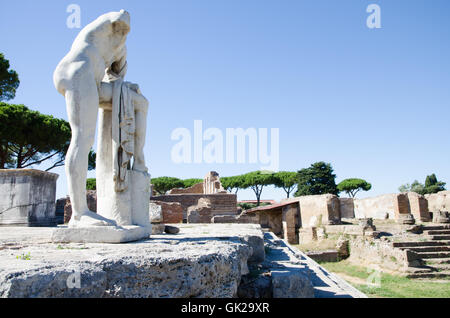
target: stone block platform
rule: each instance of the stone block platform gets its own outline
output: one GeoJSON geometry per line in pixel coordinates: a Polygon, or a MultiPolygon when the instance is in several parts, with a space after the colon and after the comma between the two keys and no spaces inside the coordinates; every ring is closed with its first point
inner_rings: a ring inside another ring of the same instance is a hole
{"type": "Polygon", "coordinates": [[[264,251],[263,236],[258,225],[180,225],[180,233],[176,235],[161,235],[137,242],[124,244],[82,243],[59,244],[51,242],[53,228],[5,228],[0,231],[0,297],[164,297],[198,297],[227,298],[235,296],[242,276],[248,273],[247,262],[253,258],[256,262],[264,251]]]}

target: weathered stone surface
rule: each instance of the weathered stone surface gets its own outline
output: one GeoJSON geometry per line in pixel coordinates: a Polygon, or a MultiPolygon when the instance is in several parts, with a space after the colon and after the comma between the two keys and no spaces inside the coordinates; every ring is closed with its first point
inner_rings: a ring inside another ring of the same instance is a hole
{"type": "Polygon", "coordinates": [[[446,211],[440,211],[438,212],[433,212],[433,222],[436,223],[450,223],[450,213],[446,211]]]}
{"type": "Polygon", "coordinates": [[[58,176],[57,174],[31,169],[0,169],[0,226],[4,225],[9,226],[51,226],[56,225],[55,207],[56,195],[56,183],[58,176]]]}
{"type": "Polygon", "coordinates": [[[180,231],[180,229],[176,227],[172,226],[167,226],[166,224],[164,231],[165,233],[170,234],[178,234],[180,231]]]}
{"type": "Polygon", "coordinates": [[[341,218],[355,218],[354,207],[353,198],[339,198],[340,206],[340,214],[341,218]]]}
{"type": "Polygon", "coordinates": [[[280,270],[271,272],[273,291],[273,298],[314,298],[314,291],[311,282],[305,274],[305,272],[300,269],[292,270],[286,271],[280,270]]]}
{"type": "Polygon", "coordinates": [[[165,233],[165,224],[157,223],[159,224],[152,224],[152,235],[160,235],[164,233],[165,233]]]}
{"type": "Polygon", "coordinates": [[[407,232],[415,234],[419,234],[423,233],[423,226],[421,225],[414,225],[405,229],[405,232],[407,232]]]}
{"type": "Polygon", "coordinates": [[[175,236],[166,234],[154,237],[150,240],[118,245],[88,243],[80,245],[75,243],[56,245],[42,240],[52,232],[45,229],[32,239],[32,232],[27,232],[28,240],[17,234],[15,229],[11,228],[11,233],[0,232],[0,245],[4,243],[3,237],[11,244],[11,237],[16,237],[16,244],[22,244],[26,241],[28,245],[16,249],[0,248],[0,297],[164,297],[204,297],[219,298],[236,297],[242,275],[248,274],[247,262],[252,253],[252,247],[245,243],[242,236],[261,232],[258,225],[180,225],[181,232],[175,236]],[[31,261],[16,259],[23,253],[30,253],[31,261]],[[80,279],[80,288],[68,288],[77,281],[78,272],[80,279]]]}
{"type": "Polygon", "coordinates": [[[316,251],[306,252],[306,255],[312,259],[317,262],[335,262],[339,261],[339,255],[337,250],[327,250],[323,251],[316,251]]]}
{"type": "Polygon", "coordinates": [[[430,212],[429,214],[428,207],[428,202],[426,198],[422,195],[418,194],[414,192],[408,192],[407,194],[409,201],[411,212],[415,219],[425,222],[427,222],[431,221],[430,212]]]}
{"type": "Polygon", "coordinates": [[[449,211],[450,211],[450,191],[443,191],[433,194],[429,194],[425,195],[426,200],[427,198],[428,204],[428,208],[430,212],[449,211]]]}
{"type": "Polygon", "coordinates": [[[373,219],[384,218],[384,214],[388,213],[390,219],[395,219],[394,204],[395,199],[398,194],[386,194],[379,196],[361,199],[354,199],[355,218],[375,218],[373,219]]]}
{"type": "Polygon", "coordinates": [[[203,194],[204,192],[204,190],[203,183],[199,183],[187,188],[178,188],[172,189],[166,193],[168,194],[166,195],[181,194],[203,194]]]}
{"type": "MultiPolygon", "coordinates": [[[[165,202],[161,201],[151,200],[150,204],[152,204],[154,211],[155,218],[160,219],[160,222],[167,224],[174,224],[183,222],[183,209],[180,203],[176,202],[165,202]],[[161,210],[161,214],[157,217],[159,209],[155,206],[159,206],[161,210]]],[[[158,223],[155,219],[154,223],[158,223]]]]}
{"type": "Polygon", "coordinates": [[[272,280],[269,272],[268,274],[258,275],[256,278],[250,275],[243,276],[238,290],[238,298],[272,298],[272,290],[273,292],[272,284],[272,280]]]}
{"type": "Polygon", "coordinates": [[[299,231],[299,243],[303,244],[312,242],[313,241],[317,241],[318,239],[317,232],[317,228],[315,227],[308,227],[304,228],[301,228],[299,231]]]}
{"type": "Polygon", "coordinates": [[[300,220],[299,205],[295,203],[282,207],[282,216],[283,234],[283,238],[287,240],[291,244],[299,244],[299,236],[298,231],[300,227],[300,220]]]}
{"type": "Polygon", "coordinates": [[[237,215],[237,196],[234,194],[230,194],[228,193],[224,194],[218,193],[220,194],[183,194],[165,195],[152,197],[152,200],[156,201],[171,202],[176,202],[182,205],[183,213],[183,220],[187,220],[187,212],[190,207],[198,204],[199,199],[209,200],[211,205],[211,218],[217,215],[237,215]]]}
{"type": "Polygon", "coordinates": [[[151,201],[149,206],[149,210],[150,222],[153,224],[155,224],[163,222],[163,216],[162,207],[161,205],[156,203],[156,202],[151,201]]]}
{"type": "Polygon", "coordinates": [[[403,250],[396,248],[394,248],[392,242],[381,240],[375,240],[362,237],[356,237],[350,241],[350,254],[349,261],[353,263],[371,268],[379,267],[386,270],[401,273],[406,272],[409,266],[419,266],[423,263],[415,252],[408,250],[403,250]]]}
{"type": "Polygon", "coordinates": [[[415,224],[415,220],[413,215],[411,214],[400,214],[398,215],[397,216],[397,220],[396,218],[397,223],[407,225],[411,225],[415,224]]]}
{"type": "Polygon", "coordinates": [[[205,198],[200,198],[198,201],[197,205],[192,206],[188,208],[187,215],[187,223],[211,223],[212,214],[211,213],[212,210],[211,201],[205,198]]]}
{"type": "Polygon", "coordinates": [[[211,218],[211,223],[229,223],[250,224],[259,224],[259,215],[254,213],[247,213],[243,212],[237,215],[216,215],[211,218]]]}
{"type": "Polygon", "coordinates": [[[265,257],[264,240],[262,232],[260,233],[252,233],[252,235],[246,235],[242,237],[243,242],[247,243],[248,245],[252,247],[252,254],[248,261],[252,263],[260,263],[264,261],[265,257]]]}
{"type": "Polygon", "coordinates": [[[341,222],[340,209],[340,202],[337,196],[329,194],[325,194],[323,195],[318,195],[304,196],[282,200],[282,203],[295,202],[299,202],[299,209],[302,227],[311,226],[317,227],[322,225],[331,224],[338,224],[341,222]]]}
{"type": "Polygon", "coordinates": [[[349,240],[344,238],[342,235],[338,240],[336,244],[336,247],[339,259],[340,260],[348,258],[350,254],[349,249],[349,240]]]}
{"type": "Polygon", "coordinates": [[[397,219],[399,215],[409,214],[412,212],[411,211],[407,193],[402,193],[395,196],[394,197],[394,212],[397,219]]]}
{"type": "Polygon", "coordinates": [[[359,226],[361,227],[363,231],[375,231],[376,229],[375,225],[373,223],[373,219],[371,218],[361,218],[363,219],[359,219],[358,222],[359,226]]]}

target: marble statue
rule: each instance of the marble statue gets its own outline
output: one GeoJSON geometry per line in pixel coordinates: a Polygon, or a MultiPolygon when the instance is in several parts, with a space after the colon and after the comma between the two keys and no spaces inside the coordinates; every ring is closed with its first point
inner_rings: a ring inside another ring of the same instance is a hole
{"type": "Polygon", "coordinates": [[[141,92],[138,85],[124,81],[127,68],[127,58],[126,39],[130,29],[130,16],[127,11],[105,13],[82,29],[74,41],[69,53],[59,63],[54,73],[54,86],[65,98],[69,121],[72,131],[72,137],[65,164],[69,193],[72,205],[72,217],[69,223],[69,228],[98,228],[103,227],[114,228],[132,226],[150,227],[148,207],[150,194],[150,176],[147,172],[143,150],[145,142],[148,102],[141,92]],[[91,212],[88,208],[86,200],[86,183],[89,152],[94,143],[97,120],[99,124],[96,171],[97,183],[97,213],[91,212]]]}

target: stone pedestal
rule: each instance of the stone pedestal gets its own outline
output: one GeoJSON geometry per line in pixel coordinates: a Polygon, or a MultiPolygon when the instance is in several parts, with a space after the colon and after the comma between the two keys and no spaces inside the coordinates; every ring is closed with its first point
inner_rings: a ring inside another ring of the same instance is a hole
{"type": "Polygon", "coordinates": [[[39,170],[29,169],[14,169],[8,170],[0,169],[0,226],[56,226],[55,208],[56,194],[56,182],[59,176],[56,174],[39,170]]]}
{"type": "Polygon", "coordinates": [[[149,213],[149,205],[151,194],[150,184],[151,180],[150,175],[146,172],[128,170],[128,185],[127,189],[121,192],[116,192],[113,177],[112,148],[112,112],[107,110],[101,109],[99,115],[99,140],[101,140],[98,145],[97,164],[96,170],[97,176],[97,213],[104,217],[115,220],[119,225],[124,226],[129,225],[150,226],[149,213]]]}

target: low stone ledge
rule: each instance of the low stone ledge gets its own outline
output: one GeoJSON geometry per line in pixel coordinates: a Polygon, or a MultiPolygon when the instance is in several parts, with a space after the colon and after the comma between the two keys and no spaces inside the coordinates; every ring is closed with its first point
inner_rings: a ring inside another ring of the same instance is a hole
{"type": "Polygon", "coordinates": [[[0,233],[0,297],[133,297],[156,298],[162,297],[177,298],[201,297],[224,298],[236,297],[242,275],[249,274],[247,263],[252,256],[256,258],[255,245],[259,246],[260,227],[255,225],[199,225],[179,224],[180,233],[173,235],[156,235],[147,240],[132,243],[120,244],[86,243],[54,244],[50,242],[53,229],[49,228],[28,229],[21,235],[18,228],[8,228],[0,233]]]}

